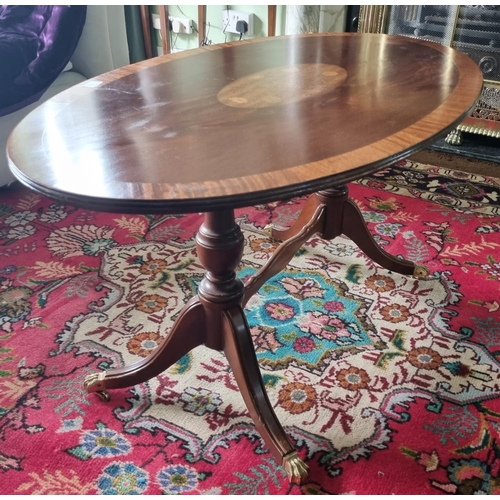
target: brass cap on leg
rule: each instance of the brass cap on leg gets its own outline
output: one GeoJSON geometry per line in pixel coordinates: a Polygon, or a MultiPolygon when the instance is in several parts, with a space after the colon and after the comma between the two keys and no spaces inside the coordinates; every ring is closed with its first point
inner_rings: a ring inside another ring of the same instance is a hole
{"type": "Polygon", "coordinates": [[[417,279],[424,279],[428,277],[430,273],[429,268],[426,266],[418,264],[416,264],[413,273],[413,277],[417,279]]]}
{"type": "Polygon", "coordinates": [[[293,451],[283,457],[283,462],[282,464],[287,474],[289,481],[296,484],[302,484],[307,477],[308,476],[309,468],[299,457],[296,451],[293,451]]]}
{"type": "Polygon", "coordinates": [[[264,227],[263,231],[269,238],[274,239],[272,234],[273,228],[272,224],[269,224],[264,227]]]}
{"type": "Polygon", "coordinates": [[[101,399],[105,401],[109,401],[110,397],[109,393],[105,389],[105,381],[106,373],[104,370],[103,372],[91,374],[85,377],[83,385],[85,390],[89,393],[96,393],[101,399]]]}

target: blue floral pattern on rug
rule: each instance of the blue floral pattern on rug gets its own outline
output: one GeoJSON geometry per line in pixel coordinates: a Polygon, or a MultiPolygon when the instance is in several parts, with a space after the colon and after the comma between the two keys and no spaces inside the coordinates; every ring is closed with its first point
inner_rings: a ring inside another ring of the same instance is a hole
{"type": "MultiPolygon", "coordinates": [[[[345,284],[328,279],[322,273],[296,271],[288,268],[268,281],[261,289],[262,293],[252,300],[246,311],[247,319],[251,329],[259,363],[266,368],[281,369],[291,366],[301,367],[314,374],[321,374],[326,370],[332,360],[354,354],[363,349],[384,348],[384,344],[377,336],[375,329],[366,314],[372,302],[367,299],[348,292],[345,284]]],[[[244,279],[255,273],[255,269],[248,267],[240,270],[239,276],[244,279]]]]}

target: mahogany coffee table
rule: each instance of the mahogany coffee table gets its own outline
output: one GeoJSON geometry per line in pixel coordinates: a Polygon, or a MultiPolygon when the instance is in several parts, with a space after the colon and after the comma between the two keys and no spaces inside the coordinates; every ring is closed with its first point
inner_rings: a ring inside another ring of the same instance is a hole
{"type": "Polygon", "coordinates": [[[346,183],[400,160],[447,134],[472,110],[482,88],[482,75],[474,62],[460,52],[432,43],[384,35],[343,33],[281,37],[229,43],[155,58],[116,70],[73,87],[41,105],[19,124],[8,141],[9,167],[21,182],[38,192],[66,203],[100,211],[146,214],[205,212],[205,219],[196,237],[198,257],[207,271],[196,295],[186,304],[163,344],[147,358],[133,365],[92,375],[85,380],[86,390],[106,396],[109,389],[131,386],[156,376],[200,344],[225,352],[255,426],[278,461],[284,466],[291,481],[299,482],[307,476],[307,466],[301,461],[276,416],[265,390],[242,306],[267,279],[285,267],[301,244],[316,232],[328,240],[342,233],[350,237],[370,257],[388,270],[425,277],[425,269],[410,262],[394,258],[380,248],[371,237],[355,204],[349,199],[346,183]],[[312,194],[294,226],[287,231],[274,231],[274,237],[286,239],[264,267],[245,285],[234,275],[243,253],[243,235],[234,218],[234,208],[312,194]]]}

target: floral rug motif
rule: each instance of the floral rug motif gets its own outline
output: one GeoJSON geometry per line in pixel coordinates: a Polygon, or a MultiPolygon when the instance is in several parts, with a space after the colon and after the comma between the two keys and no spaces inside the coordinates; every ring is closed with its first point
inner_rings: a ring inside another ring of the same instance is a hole
{"type": "Polygon", "coordinates": [[[500,215],[500,179],[476,174],[470,174],[462,171],[422,164],[408,160],[404,160],[388,168],[382,169],[371,176],[361,179],[356,183],[370,187],[430,201],[453,208],[463,209],[491,215],[500,215]]]}
{"type": "MultiPolygon", "coordinates": [[[[349,185],[351,193],[377,242],[391,253],[429,266],[430,279],[418,281],[378,267],[344,236],[331,241],[311,237],[282,273],[269,280],[247,304],[246,312],[266,388],[277,415],[311,471],[306,485],[290,485],[253,426],[224,355],[200,345],[155,379],[131,388],[114,390],[108,404],[83,391],[82,381],[87,374],[140,361],[162,342],[183,305],[195,293],[204,271],[196,257],[194,238],[203,216],[150,216],[100,213],[64,206],[21,187],[0,190],[0,473],[4,494],[449,494],[500,494],[500,307],[498,298],[500,273],[498,180],[405,161],[349,185]]],[[[303,204],[303,198],[236,210],[247,243],[239,274],[244,281],[262,266],[276,246],[262,231],[267,224],[290,226],[303,204]]]]}

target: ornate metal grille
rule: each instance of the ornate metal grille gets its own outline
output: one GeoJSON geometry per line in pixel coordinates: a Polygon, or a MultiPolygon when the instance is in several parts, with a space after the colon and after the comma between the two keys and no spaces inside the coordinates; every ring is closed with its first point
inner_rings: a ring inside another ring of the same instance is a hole
{"type": "MultiPolygon", "coordinates": [[[[485,85],[481,98],[471,116],[460,125],[457,130],[492,136],[500,138],[500,6],[491,5],[481,6],[455,6],[421,5],[415,6],[404,5],[400,6],[362,6],[360,10],[359,32],[385,32],[389,34],[400,35],[432,41],[456,48],[476,61],[484,76],[485,85]]],[[[457,143],[460,135],[454,134],[449,141],[457,143]]]]}

